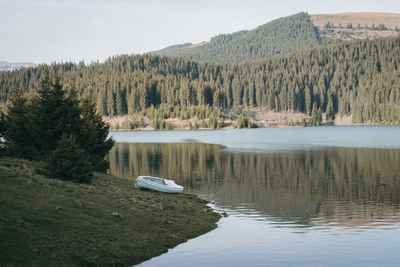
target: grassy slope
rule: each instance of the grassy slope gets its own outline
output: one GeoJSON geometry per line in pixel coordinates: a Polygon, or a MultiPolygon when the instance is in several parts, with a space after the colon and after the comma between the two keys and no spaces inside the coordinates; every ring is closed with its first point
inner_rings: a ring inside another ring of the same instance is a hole
{"type": "Polygon", "coordinates": [[[312,22],[318,27],[323,27],[328,22],[332,23],[336,26],[342,24],[345,28],[347,24],[352,23],[354,28],[359,24],[363,27],[367,24],[370,28],[374,23],[376,27],[380,24],[384,24],[387,28],[393,29],[397,26],[400,27],[400,14],[390,13],[366,12],[356,12],[352,13],[348,13],[326,14],[318,14],[310,15],[312,22]]]}
{"type": "Polygon", "coordinates": [[[321,39],[327,42],[323,44],[328,44],[339,41],[348,41],[356,39],[364,39],[368,38],[370,39],[382,37],[396,36],[400,34],[395,31],[395,26],[400,27],[400,14],[369,12],[361,12],[357,13],[348,13],[326,14],[320,14],[310,15],[312,21],[316,27],[318,27],[321,39]],[[372,25],[379,26],[379,24],[383,24],[389,29],[385,30],[376,30],[364,28],[365,26],[372,27],[372,25]],[[334,25],[335,28],[331,29],[325,29],[324,26],[328,22],[334,25]],[[353,28],[349,29],[347,27],[348,24],[352,24],[353,28]],[[359,29],[357,28],[358,24],[363,28],[359,29]],[[338,28],[340,24],[343,28],[338,28]]]}
{"type": "Polygon", "coordinates": [[[180,243],[214,229],[219,216],[206,206],[204,201],[195,196],[186,194],[172,195],[134,189],[132,180],[96,173],[92,185],[78,184],[46,178],[33,173],[38,163],[8,158],[0,158],[0,265],[20,266],[33,265],[37,266],[76,265],[130,265],[138,263],[165,252],[180,243]]]}
{"type": "Polygon", "coordinates": [[[183,44],[178,44],[169,46],[160,50],[149,52],[150,54],[154,54],[162,56],[165,55],[165,56],[172,55],[178,55],[183,51],[191,47],[192,45],[192,43],[187,43],[183,44]]]}

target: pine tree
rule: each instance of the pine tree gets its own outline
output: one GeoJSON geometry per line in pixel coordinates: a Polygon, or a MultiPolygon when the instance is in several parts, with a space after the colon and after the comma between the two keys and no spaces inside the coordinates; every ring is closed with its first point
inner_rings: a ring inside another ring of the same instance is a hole
{"type": "Polygon", "coordinates": [[[53,178],[58,178],[63,180],[67,180],[74,181],[82,183],[90,183],[92,175],[92,171],[90,161],[87,153],[81,147],[73,135],[63,135],[57,144],[54,150],[50,152],[48,156],[46,156],[45,165],[42,171],[47,176],[53,178]]]}
{"type": "Polygon", "coordinates": [[[7,114],[2,114],[2,130],[1,137],[5,139],[5,143],[7,148],[7,153],[12,156],[16,157],[20,157],[24,158],[31,159],[35,157],[35,152],[31,144],[32,139],[31,124],[31,120],[29,116],[29,106],[26,97],[21,94],[18,89],[16,90],[13,97],[10,100],[10,102],[7,108],[7,114]]]}
{"type": "Polygon", "coordinates": [[[328,102],[326,109],[326,119],[329,120],[334,120],[335,118],[335,112],[333,104],[332,97],[329,97],[328,102]]]}
{"type": "Polygon", "coordinates": [[[88,155],[91,166],[93,170],[105,172],[108,168],[108,163],[105,159],[105,157],[114,144],[114,140],[112,138],[108,138],[109,129],[109,125],[104,122],[101,116],[97,112],[94,104],[90,103],[89,98],[84,98],[81,103],[82,116],[83,124],[78,136],[79,142],[87,155],[88,155]]]}
{"type": "Polygon", "coordinates": [[[237,128],[242,129],[240,128],[245,128],[247,127],[246,122],[246,121],[245,117],[241,114],[238,119],[237,124],[237,128]]]}
{"type": "Polygon", "coordinates": [[[80,182],[90,182],[91,171],[106,171],[108,164],[104,158],[114,144],[113,140],[108,138],[109,127],[96,112],[95,106],[86,99],[80,104],[75,90],[67,92],[63,89],[59,80],[56,76],[52,82],[47,74],[41,81],[41,86],[34,97],[28,100],[17,92],[9,104],[7,113],[1,121],[4,128],[1,132],[6,142],[6,151],[14,156],[43,161],[45,166],[43,170],[47,176],[80,182]]]}
{"type": "Polygon", "coordinates": [[[79,105],[79,102],[76,91],[71,90],[68,94],[63,88],[57,75],[52,82],[47,74],[41,81],[41,85],[32,101],[31,113],[32,127],[32,142],[35,150],[39,152],[39,158],[44,155],[54,150],[62,135],[75,133],[79,131],[83,125],[80,117],[81,113],[79,105]]]}
{"type": "Polygon", "coordinates": [[[311,114],[312,108],[311,110],[312,104],[312,100],[311,91],[309,87],[307,86],[305,90],[305,102],[306,110],[305,110],[307,115],[311,115],[311,114]]]}
{"type": "Polygon", "coordinates": [[[305,118],[302,118],[301,122],[301,126],[303,127],[307,127],[307,122],[305,118]]]}
{"type": "Polygon", "coordinates": [[[321,125],[322,119],[322,115],[320,109],[318,109],[316,103],[313,104],[313,108],[312,110],[310,124],[316,126],[321,125]]]}

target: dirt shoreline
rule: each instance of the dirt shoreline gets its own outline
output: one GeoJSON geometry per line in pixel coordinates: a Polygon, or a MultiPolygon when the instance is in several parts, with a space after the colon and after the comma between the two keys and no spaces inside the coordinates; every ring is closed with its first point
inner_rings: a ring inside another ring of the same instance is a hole
{"type": "MultiPolygon", "coordinates": [[[[271,128],[294,127],[304,127],[301,123],[303,119],[307,121],[310,120],[310,116],[303,113],[295,112],[278,112],[262,110],[255,108],[243,110],[240,112],[259,128],[271,128]]],[[[125,120],[133,120],[131,115],[124,115],[126,116],[103,117],[103,120],[108,123],[113,131],[127,131],[125,130],[150,131],[155,129],[152,126],[152,121],[147,118],[144,119],[145,127],[129,128],[123,126],[125,120]]],[[[202,120],[195,118],[184,120],[176,118],[169,118],[164,121],[170,125],[169,130],[207,130],[214,129],[211,127],[201,127],[202,120]],[[198,127],[193,126],[197,124],[198,127]]],[[[323,114],[323,118],[322,125],[350,126],[351,125],[379,125],[381,124],[363,123],[353,123],[351,114],[341,117],[337,114],[334,121],[327,121],[325,118],[325,114],[323,114]]],[[[217,129],[233,129],[237,128],[238,115],[237,114],[231,119],[224,117],[224,126],[217,129]]]]}

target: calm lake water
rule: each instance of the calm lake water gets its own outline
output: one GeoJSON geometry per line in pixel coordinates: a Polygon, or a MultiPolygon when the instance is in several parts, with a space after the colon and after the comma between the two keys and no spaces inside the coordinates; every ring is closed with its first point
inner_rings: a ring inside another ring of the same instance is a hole
{"type": "Polygon", "coordinates": [[[161,131],[111,132],[117,143],[110,153],[110,173],[133,179],[140,175],[150,175],[172,178],[185,187],[185,191],[210,200],[215,210],[228,213],[228,217],[220,219],[216,230],[182,244],[162,255],[145,262],[141,266],[336,266],[400,266],[400,126],[323,127],[204,131],[161,131]]]}

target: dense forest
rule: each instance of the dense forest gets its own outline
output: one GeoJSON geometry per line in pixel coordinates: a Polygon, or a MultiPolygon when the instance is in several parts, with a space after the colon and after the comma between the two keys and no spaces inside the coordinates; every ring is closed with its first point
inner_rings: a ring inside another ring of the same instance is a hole
{"type": "Polygon", "coordinates": [[[353,113],[353,122],[400,123],[400,74],[399,70],[400,48],[400,37],[390,37],[378,39],[355,41],[310,49],[247,63],[230,64],[198,63],[176,57],[170,58],[151,55],[134,56],[124,55],[110,58],[103,63],[94,63],[86,65],[82,62],[78,64],[69,63],[46,65],[9,72],[0,73],[0,92],[3,106],[8,100],[12,91],[22,88],[23,92],[30,93],[37,88],[40,78],[46,71],[59,73],[65,88],[75,88],[81,96],[87,97],[94,103],[101,114],[110,116],[132,114],[152,106],[157,107],[163,104],[170,107],[177,106],[208,106],[220,109],[251,107],[261,107],[277,111],[298,111],[310,115],[315,108],[326,114],[328,119],[332,119],[336,114],[343,115],[353,113]]]}
{"type": "Polygon", "coordinates": [[[306,13],[302,12],[291,16],[280,18],[260,26],[250,31],[245,30],[229,34],[221,34],[212,38],[209,42],[192,47],[190,43],[179,45],[174,45],[161,50],[152,52],[152,54],[170,56],[181,56],[185,58],[199,62],[241,62],[270,57],[279,54],[289,53],[301,49],[315,47],[321,45],[319,38],[318,30],[310,20],[310,16],[306,13]]]}

